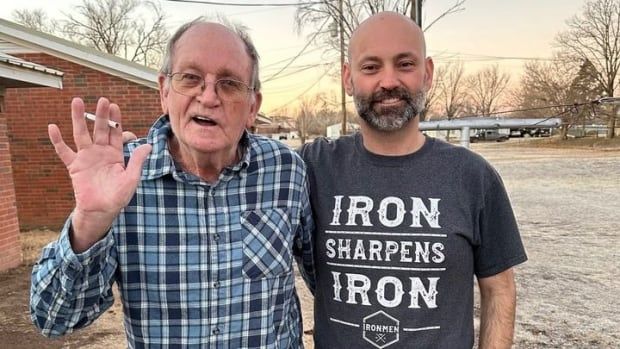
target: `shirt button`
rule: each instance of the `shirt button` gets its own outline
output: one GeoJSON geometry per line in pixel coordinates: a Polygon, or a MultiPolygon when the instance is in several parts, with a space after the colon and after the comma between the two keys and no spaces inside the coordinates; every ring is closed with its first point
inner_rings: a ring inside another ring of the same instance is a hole
{"type": "Polygon", "coordinates": [[[216,241],[218,241],[220,237],[221,236],[217,233],[216,232],[213,236],[213,240],[216,241]]]}
{"type": "Polygon", "coordinates": [[[212,330],[212,334],[214,335],[218,335],[220,332],[219,328],[216,327],[216,328],[212,330]]]}
{"type": "Polygon", "coordinates": [[[214,281],[216,282],[213,282],[213,286],[214,288],[218,288],[219,286],[220,285],[218,281],[214,281]]]}

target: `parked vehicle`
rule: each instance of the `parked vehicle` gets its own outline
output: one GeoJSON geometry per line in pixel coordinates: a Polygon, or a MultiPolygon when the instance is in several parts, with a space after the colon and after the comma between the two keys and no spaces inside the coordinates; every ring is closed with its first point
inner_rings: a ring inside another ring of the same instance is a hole
{"type": "Polygon", "coordinates": [[[549,137],[551,133],[551,129],[547,128],[513,128],[511,129],[510,130],[510,137],[549,137]]]}
{"type": "Polygon", "coordinates": [[[474,143],[480,141],[492,141],[501,142],[509,140],[509,135],[501,133],[497,130],[480,130],[470,137],[470,142],[474,143]]]}
{"type": "Polygon", "coordinates": [[[549,137],[551,134],[551,129],[549,128],[537,128],[535,133],[534,136],[537,137],[549,137]]]}

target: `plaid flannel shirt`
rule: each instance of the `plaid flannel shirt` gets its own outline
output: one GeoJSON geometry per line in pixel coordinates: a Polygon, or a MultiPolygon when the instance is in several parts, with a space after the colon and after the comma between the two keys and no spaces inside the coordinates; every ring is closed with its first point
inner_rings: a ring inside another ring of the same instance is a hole
{"type": "Polygon", "coordinates": [[[71,248],[68,235],[71,218],[67,220],[59,239],[44,248],[41,259],[33,269],[31,292],[31,318],[46,336],[58,336],[90,324],[113,304],[112,283],[118,283],[124,310],[124,322],[129,348],[296,348],[301,346],[301,312],[294,286],[292,259],[296,258],[305,279],[313,280],[311,233],[313,229],[305,168],[298,155],[279,143],[247,133],[243,136],[244,156],[238,164],[224,170],[215,184],[211,185],[176,167],[167,147],[170,124],[167,116],[161,116],[152,127],[147,138],[126,146],[126,159],[137,145],[147,142],[154,146],[143,168],[141,181],[133,198],[116,220],[106,236],[84,253],[76,255],[71,248]]]}

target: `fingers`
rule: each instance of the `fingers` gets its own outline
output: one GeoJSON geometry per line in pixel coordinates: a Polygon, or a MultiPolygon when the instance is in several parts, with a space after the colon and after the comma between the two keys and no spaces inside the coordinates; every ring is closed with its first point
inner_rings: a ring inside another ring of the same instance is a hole
{"type": "Polygon", "coordinates": [[[123,144],[129,143],[129,142],[137,139],[137,135],[130,131],[124,131],[123,130],[122,135],[123,144]]]}
{"type": "MultiPolygon", "coordinates": [[[[124,142],[123,143],[124,138],[121,125],[117,128],[110,128],[108,125],[109,131],[109,141],[112,146],[119,149],[122,149],[124,142]]],[[[121,113],[120,109],[117,104],[110,104],[109,108],[110,114],[110,119],[120,124],[121,124],[121,113]]]]}
{"type": "Polygon", "coordinates": [[[73,98],[71,105],[72,123],[74,141],[78,150],[91,145],[92,141],[88,130],[84,116],[85,109],[83,101],[79,98],[75,97],[77,98],[73,98]]]}
{"type": "Polygon", "coordinates": [[[61,133],[57,125],[51,123],[48,127],[48,134],[51,142],[58,156],[63,163],[68,167],[72,163],[75,158],[76,154],[70,147],[66,145],[62,138],[61,133]]]}
{"type": "Polygon", "coordinates": [[[151,151],[153,147],[149,144],[145,144],[138,147],[134,150],[128,163],[126,169],[126,173],[132,182],[137,182],[140,178],[143,165],[145,160],[151,151]]]}
{"type": "MultiPolygon", "coordinates": [[[[110,105],[109,101],[105,98],[99,98],[97,105],[96,112],[96,117],[93,134],[93,140],[94,144],[101,145],[106,145],[110,144],[110,135],[111,131],[108,123],[110,112],[110,105]]],[[[120,110],[119,115],[120,117],[120,110]]]]}

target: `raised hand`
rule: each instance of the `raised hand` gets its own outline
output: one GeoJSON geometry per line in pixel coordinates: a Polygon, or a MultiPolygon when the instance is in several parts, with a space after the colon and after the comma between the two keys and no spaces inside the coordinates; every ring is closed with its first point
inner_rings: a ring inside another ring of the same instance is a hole
{"type": "Polygon", "coordinates": [[[103,97],[99,99],[96,110],[96,118],[92,139],[89,133],[84,116],[85,109],[83,101],[79,98],[74,98],[71,105],[73,136],[78,151],[74,151],[64,142],[58,126],[51,123],[48,127],[48,134],[58,156],[65,165],[71,178],[75,196],[76,206],[72,219],[71,245],[76,253],[83,252],[103,237],[118,214],[126,206],[136,190],[140,177],[142,166],[151,149],[150,145],[139,146],[133,153],[126,167],[124,161],[122,127],[113,128],[108,125],[108,119],[121,123],[120,108],[103,97]]]}

